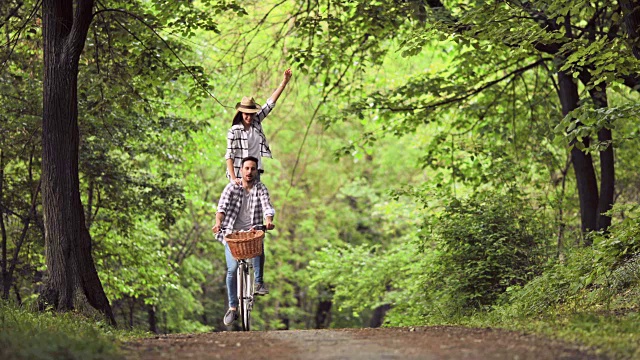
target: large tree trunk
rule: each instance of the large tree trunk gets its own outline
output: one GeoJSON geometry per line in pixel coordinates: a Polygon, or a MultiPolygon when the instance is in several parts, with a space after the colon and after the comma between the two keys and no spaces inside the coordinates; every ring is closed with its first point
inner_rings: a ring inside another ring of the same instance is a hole
{"type": "MultiPolygon", "coordinates": [[[[612,208],[614,201],[615,182],[614,153],[613,146],[611,143],[607,148],[599,153],[600,159],[600,192],[597,215],[597,230],[607,230],[611,223],[611,217],[603,214],[612,208]]],[[[590,95],[594,103],[596,108],[608,108],[608,103],[605,85],[601,83],[602,90],[590,89],[590,95]]],[[[611,142],[612,138],[612,133],[611,129],[603,128],[598,131],[598,140],[601,142],[611,142]]]]}
{"type": "Polygon", "coordinates": [[[42,177],[43,207],[45,234],[45,254],[48,273],[41,296],[42,301],[61,311],[73,309],[76,290],[81,290],[91,306],[105,314],[111,323],[115,325],[115,319],[94,265],[91,250],[91,238],[86,226],[79,188],[78,158],[79,144],[77,93],[78,62],[92,17],[93,0],[78,0],[76,4],[71,0],[44,0],[42,5],[43,23],[44,67],[43,140],[42,177]]]}
{"type": "MultiPolygon", "coordinates": [[[[576,176],[579,197],[580,201],[581,219],[581,228],[583,233],[597,229],[598,199],[598,190],[595,172],[591,155],[573,146],[571,150],[571,156],[574,172],[576,176]]],[[[559,96],[562,107],[562,112],[564,116],[578,107],[579,96],[577,86],[572,77],[561,70],[558,74],[559,96]]],[[[589,138],[582,139],[587,147],[589,144],[589,138]]],[[[585,245],[590,245],[589,240],[586,240],[585,245]]]]}

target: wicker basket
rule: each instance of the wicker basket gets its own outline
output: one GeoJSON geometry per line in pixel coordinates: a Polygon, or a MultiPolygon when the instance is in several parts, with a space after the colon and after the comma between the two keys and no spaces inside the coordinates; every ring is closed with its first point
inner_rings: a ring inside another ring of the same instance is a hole
{"type": "Polygon", "coordinates": [[[254,230],[246,232],[236,232],[226,235],[225,239],[229,247],[231,254],[236,260],[252,258],[261,255],[263,251],[263,246],[264,232],[260,230],[254,230]]]}

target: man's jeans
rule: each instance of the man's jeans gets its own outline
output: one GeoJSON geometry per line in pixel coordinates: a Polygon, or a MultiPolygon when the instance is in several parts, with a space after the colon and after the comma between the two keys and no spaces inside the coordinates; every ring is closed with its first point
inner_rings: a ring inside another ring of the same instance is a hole
{"type": "MultiPolygon", "coordinates": [[[[229,307],[237,308],[238,304],[237,291],[237,279],[236,275],[237,271],[238,263],[232,255],[227,243],[225,241],[225,255],[227,266],[227,272],[226,281],[228,297],[229,307]]],[[[263,270],[265,257],[263,251],[262,255],[251,259],[253,263],[256,283],[263,283],[263,270]]]]}

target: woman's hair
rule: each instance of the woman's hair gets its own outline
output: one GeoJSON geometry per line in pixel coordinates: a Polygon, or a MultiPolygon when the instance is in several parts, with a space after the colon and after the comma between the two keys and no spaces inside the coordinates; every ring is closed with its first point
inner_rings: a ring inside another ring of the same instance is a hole
{"type": "Polygon", "coordinates": [[[242,122],[242,112],[238,111],[237,112],[232,121],[232,126],[238,124],[242,122]]]}

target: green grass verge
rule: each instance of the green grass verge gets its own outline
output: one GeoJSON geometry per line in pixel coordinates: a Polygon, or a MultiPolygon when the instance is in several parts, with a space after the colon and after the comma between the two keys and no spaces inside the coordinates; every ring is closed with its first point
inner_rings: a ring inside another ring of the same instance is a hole
{"type": "Polygon", "coordinates": [[[0,359],[8,360],[29,359],[43,360],[48,359],[120,359],[124,358],[118,344],[123,341],[142,335],[138,333],[113,329],[102,321],[90,319],[75,313],[46,313],[33,312],[6,304],[0,303],[0,359]]]}
{"type": "Polygon", "coordinates": [[[597,353],[602,354],[614,359],[640,359],[640,312],[630,312],[623,314],[588,312],[568,312],[553,314],[549,313],[535,318],[528,317],[505,317],[495,313],[487,313],[459,319],[458,325],[477,327],[492,327],[538,334],[551,338],[579,344],[595,348],[597,353]]]}

